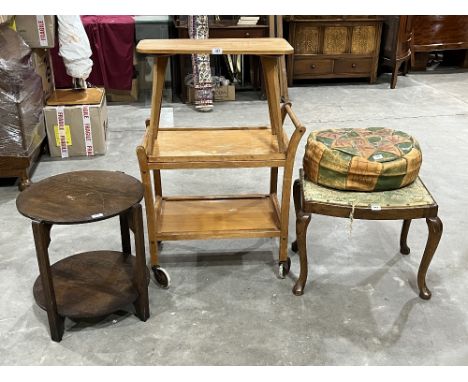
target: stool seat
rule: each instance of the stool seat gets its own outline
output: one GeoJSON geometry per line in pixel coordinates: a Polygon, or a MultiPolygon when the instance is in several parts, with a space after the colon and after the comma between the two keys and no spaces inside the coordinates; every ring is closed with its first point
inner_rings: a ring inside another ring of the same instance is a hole
{"type": "Polygon", "coordinates": [[[347,206],[377,208],[402,208],[434,205],[435,201],[419,177],[413,183],[400,189],[376,192],[371,192],[345,191],[332,189],[318,185],[303,178],[304,200],[308,202],[325,203],[343,206],[347,206]]]}

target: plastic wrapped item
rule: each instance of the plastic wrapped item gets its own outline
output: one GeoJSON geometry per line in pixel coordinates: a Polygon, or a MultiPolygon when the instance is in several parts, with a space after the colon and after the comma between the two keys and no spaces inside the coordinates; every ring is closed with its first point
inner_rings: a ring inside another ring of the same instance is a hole
{"type": "Polygon", "coordinates": [[[29,156],[45,138],[45,131],[43,119],[43,95],[41,78],[35,72],[31,60],[31,50],[17,33],[5,25],[0,27],[0,156],[29,156]]]}
{"type": "Polygon", "coordinates": [[[0,25],[6,24],[10,22],[12,17],[14,16],[8,15],[0,15],[0,25]]]}
{"type": "Polygon", "coordinates": [[[59,54],[63,59],[66,69],[67,74],[72,77],[79,80],[83,85],[90,74],[92,69],[93,63],[90,58],[92,54],[88,38],[80,18],[81,17],[72,15],[65,16],[57,15],[58,23],[59,45],[59,54]]]}

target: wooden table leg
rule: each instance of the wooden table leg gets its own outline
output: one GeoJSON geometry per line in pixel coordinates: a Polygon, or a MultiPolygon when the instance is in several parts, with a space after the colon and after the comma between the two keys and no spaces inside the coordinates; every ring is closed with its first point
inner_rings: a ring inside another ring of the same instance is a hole
{"type": "Polygon", "coordinates": [[[439,243],[442,233],[443,229],[443,225],[439,217],[435,217],[433,218],[426,218],[427,223],[429,232],[428,238],[423,256],[420,265],[417,278],[418,282],[418,286],[420,290],[420,298],[427,300],[431,298],[431,291],[427,288],[425,280],[427,271],[439,243]]]}
{"type": "Polygon", "coordinates": [[[411,220],[404,220],[403,222],[400,239],[400,253],[404,255],[408,255],[410,253],[410,249],[407,245],[407,237],[411,222],[411,220]]]}
{"type": "Polygon", "coordinates": [[[122,252],[126,255],[130,255],[131,253],[130,228],[129,230],[129,212],[127,211],[125,212],[120,214],[119,216],[120,222],[121,236],[122,248],[122,252]]]}
{"type": "Polygon", "coordinates": [[[150,315],[148,293],[147,273],[145,256],[144,235],[141,205],[138,203],[133,206],[131,210],[132,227],[134,231],[136,259],[136,266],[134,272],[134,282],[138,292],[138,297],[134,304],[137,316],[143,321],[146,321],[150,315]]]}
{"type": "Polygon", "coordinates": [[[50,334],[53,341],[60,342],[64,332],[64,317],[60,316],[57,311],[57,306],[49,258],[48,249],[50,241],[50,230],[52,225],[41,222],[33,221],[32,226],[35,241],[36,251],[43,291],[45,298],[45,302],[50,330],[50,334]]]}

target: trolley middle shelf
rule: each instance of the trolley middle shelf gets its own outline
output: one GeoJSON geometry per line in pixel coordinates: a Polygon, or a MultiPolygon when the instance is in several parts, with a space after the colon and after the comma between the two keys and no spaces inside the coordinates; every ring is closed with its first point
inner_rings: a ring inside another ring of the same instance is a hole
{"type": "Polygon", "coordinates": [[[266,194],[246,195],[210,196],[157,197],[155,205],[156,217],[156,237],[158,241],[185,240],[237,238],[244,238],[279,237],[281,232],[280,215],[280,209],[276,195],[266,194]]]}
{"type": "MultiPolygon", "coordinates": [[[[196,127],[160,128],[157,137],[149,151],[146,146],[148,166],[153,169],[211,168],[254,167],[284,167],[287,153],[280,150],[278,143],[279,138],[272,134],[271,128],[264,126],[254,127],[196,127]]],[[[281,129],[283,147],[288,147],[289,139],[281,129]]]]}

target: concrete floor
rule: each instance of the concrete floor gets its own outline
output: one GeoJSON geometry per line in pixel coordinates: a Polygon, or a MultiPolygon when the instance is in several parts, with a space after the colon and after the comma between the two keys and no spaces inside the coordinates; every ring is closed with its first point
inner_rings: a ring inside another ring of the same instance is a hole
{"type": "MultiPolygon", "coordinates": [[[[408,239],[412,255],[404,257],[399,254],[400,222],[354,221],[350,237],[348,219],[314,216],[309,228],[309,280],[303,297],[294,297],[291,288],[298,274],[298,257],[291,252],[292,270],[285,280],[276,278],[278,243],[272,239],[165,242],[160,262],[172,276],[172,287],[162,290],[152,281],[149,286],[151,317],[145,324],[130,313],[115,314],[96,324],[76,323],[68,319],[62,343],[53,343],[49,337],[46,313],[36,306],[32,294],[32,286],[38,274],[30,221],[16,212],[15,201],[18,192],[15,186],[0,187],[0,365],[443,365],[468,364],[468,306],[466,299],[468,256],[468,224],[465,218],[468,210],[468,174],[464,163],[468,141],[468,73],[413,74],[399,78],[397,90],[389,90],[389,75],[382,75],[374,86],[363,82],[317,84],[289,89],[294,109],[308,130],[336,127],[384,126],[403,130],[417,137],[423,150],[422,178],[438,202],[445,232],[428,273],[427,282],[434,295],[430,301],[419,300],[416,284],[416,274],[427,236],[427,227],[423,220],[413,222],[408,239]]],[[[67,171],[90,169],[120,170],[139,178],[135,149],[143,134],[144,119],[150,114],[147,105],[109,105],[108,154],[94,159],[52,160],[45,155],[37,168],[32,181],[67,171]]],[[[167,171],[163,173],[163,188],[166,194],[212,194],[268,192],[268,169],[240,170],[221,170],[167,171]]],[[[201,114],[182,104],[166,104],[165,125],[235,125],[267,123],[268,117],[265,101],[216,104],[213,113],[201,114]]],[[[120,249],[118,219],[113,219],[92,225],[54,227],[52,231],[51,263],[79,251],[102,249],[120,249]]],[[[294,178],[301,166],[305,142],[305,135],[297,152],[294,178]]],[[[294,239],[295,219],[291,210],[289,242],[294,239]]]]}

